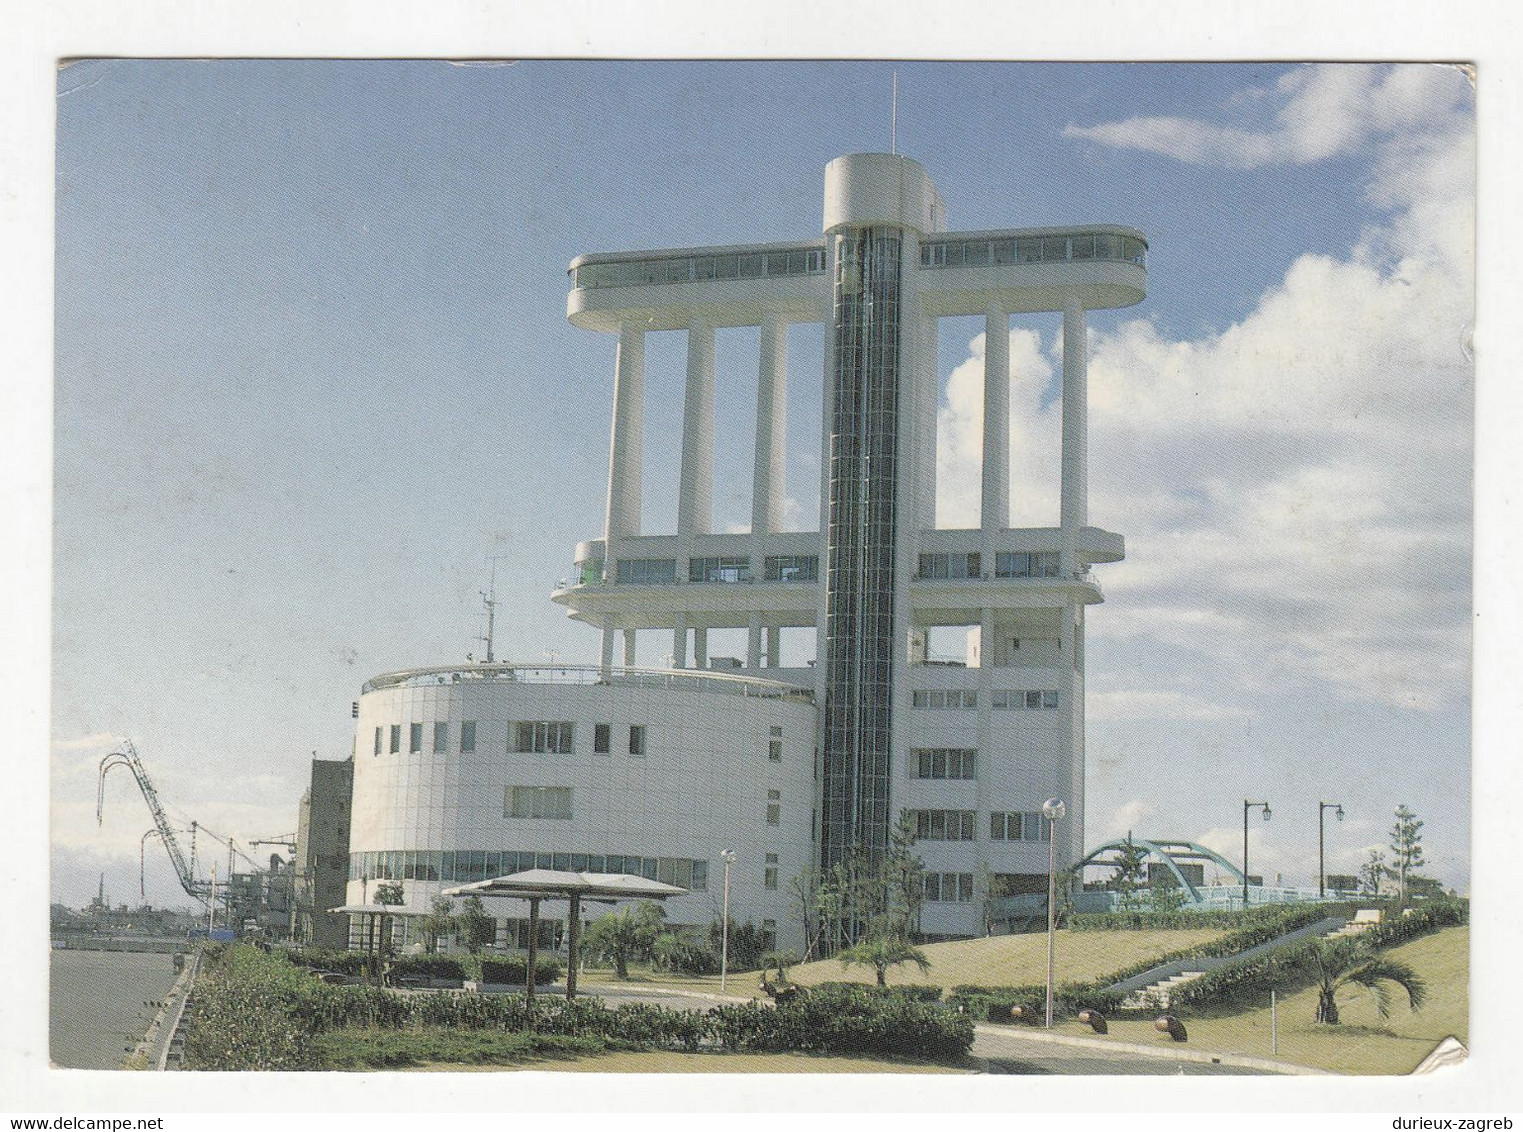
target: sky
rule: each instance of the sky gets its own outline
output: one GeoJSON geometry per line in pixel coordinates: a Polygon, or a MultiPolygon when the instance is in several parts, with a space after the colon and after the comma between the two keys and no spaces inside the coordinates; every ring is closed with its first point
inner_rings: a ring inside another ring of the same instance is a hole
{"type": "MultiPolygon", "coordinates": [[[[1251,826],[1253,872],[1315,884],[1318,802],[1341,801],[1348,818],[1328,825],[1328,872],[1354,872],[1405,803],[1423,818],[1428,873],[1464,890],[1469,880],[1474,102],[1463,72],[1431,66],[698,63],[109,61],[78,62],[58,73],[52,814],[52,898],[77,906],[104,880],[114,900],[136,902],[147,810],[124,774],[108,780],[104,824],[95,824],[96,765],[120,735],[134,739],[174,820],[247,841],[291,833],[310,758],[350,754],[349,704],[372,674],[481,655],[481,593],[495,572],[499,658],[595,662],[599,638],[547,600],[579,541],[602,533],[614,341],[565,323],[566,263],[582,252],[784,240],[819,234],[823,166],[836,155],[889,148],[892,73],[899,72],[898,149],[921,162],[942,191],[953,230],[1106,222],[1141,227],[1150,239],[1148,298],[1134,309],[1091,314],[1090,521],[1127,537],[1127,560],[1097,569],[1107,600],[1088,617],[1088,836],[1188,837],[1238,859],[1243,799],[1269,799],[1275,818],[1251,826]]],[[[1058,326],[1050,315],[1011,322],[1013,522],[1056,524],[1058,326]]],[[[942,322],[939,523],[959,527],[977,518],[983,320],[942,322]]],[[[800,528],[818,521],[820,330],[790,332],[788,516],[800,528]]],[[[677,465],[653,456],[680,431],[682,345],[675,335],[650,336],[646,529],[671,527],[677,465]]],[[[720,332],[716,451],[749,450],[755,330],[720,332]]],[[[717,472],[716,530],[748,522],[750,455],[717,472]]],[[[162,851],[143,866],[145,899],[186,904],[162,851]]]]}

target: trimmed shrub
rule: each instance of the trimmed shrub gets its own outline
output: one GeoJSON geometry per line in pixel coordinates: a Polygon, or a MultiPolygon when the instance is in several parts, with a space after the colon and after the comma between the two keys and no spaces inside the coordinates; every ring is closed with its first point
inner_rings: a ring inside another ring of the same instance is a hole
{"type": "Polygon", "coordinates": [[[759,1005],[723,1006],[707,1012],[714,1035],[726,1049],[765,1052],[792,1050],[887,1055],[940,1060],[959,1060],[971,1047],[973,1036],[972,1018],[930,1003],[878,992],[878,988],[846,985],[816,989],[810,994],[774,1008],[759,1005]]]}
{"type": "MultiPolygon", "coordinates": [[[[509,956],[502,958],[483,958],[480,962],[480,981],[490,984],[522,985],[526,982],[527,957],[509,956]]],[[[557,959],[537,956],[536,965],[536,986],[553,983],[561,977],[561,965],[557,959]]]]}
{"type": "Polygon", "coordinates": [[[816,984],[815,992],[858,991],[881,997],[900,998],[920,1002],[935,1003],[940,1001],[942,996],[942,987],[927,985],[899,985],[882,987],[872,984],[830,981],[816,984]]]}

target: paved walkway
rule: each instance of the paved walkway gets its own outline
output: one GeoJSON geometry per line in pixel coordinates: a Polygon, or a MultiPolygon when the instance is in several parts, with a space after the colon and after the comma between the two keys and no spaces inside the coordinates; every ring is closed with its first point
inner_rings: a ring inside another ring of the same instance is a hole
{"type": "Polygon", "coordinates": [[[990,1074],[1077,1075],[1249,1075],[1273,1073],[1278,1070],[1216,1061],[1208,1054],[1162,1048],[1157,1051],[1124,1043],[1106,1043],[1061,1035],[1047,1035],[1025,1028],[980,1025],[976,1026],[972,1055],[984,1061],[990,1074]]]}

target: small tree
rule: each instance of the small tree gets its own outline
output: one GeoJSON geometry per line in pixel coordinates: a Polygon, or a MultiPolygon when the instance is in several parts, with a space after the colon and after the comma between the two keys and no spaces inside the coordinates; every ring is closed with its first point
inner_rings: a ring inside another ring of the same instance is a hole
{"type": "Polygon", "coordinates": [[[1411,1010],[1420,1010],[1426,996],[1426,985],[1409,965],[1374,954],[1357,938],[1318,941],[1309,952],[1305,962],[1319,989],[1315,1023],[1340,1024],[1336,993],[1347,985],[1356,984],[1370,989],[1374,994],[1378,1014],[1382,1019],[1388,1016],[1390,1007],[1390,992],[1388,984],[1394,983],[1406,992],[1411,1010]]]}
{"type": "Polygon", "coordinates": [[[1386,860],[1382,850],[1377,847],[1369,849],[1365,863],[1361,866],[1359,874],[1362,893],[1378,898],[1381,893],[1381,882],[1387,874],[1386,860]]]}
{"type": "Polygon", "coordinates": [[[420,920],[419,928],[426,952],[432,954],[436,953],[439,938],[452,935],[456,926],[452,899],[441,896],[434,899],[430,913],[420,920]]]}
{"type": "Polygon", "coordinates": [[[1130,831],[1113,864],[1115,871],[1107,885],[1118,894],[1118,907],[1124,911],[1130,911],[1138,906],[1137,892],[1141,889],[1146,875],[1145,860],[1148,852],[1145,848],[1133,844],[1130,831]]]}
{"type": "Polygon", "coordinates": [[[1171,869],[1163,867],[1158,869],[1149,887],[1149,906],[1154,913],[1178,913],[1185,905],[1188,897],[1171,869]]]}
{"type": "Polygon", "coordinates": [[[496,940],[496,920],[486,913],[481,896],[471,895],[464,900],[462,910],[456,918],[456,926],[470,954],[477,954],[485,947],[496,940]]]}
{"type": "Polygon", "coordinates": [[[1424,824],[1404,803],[1395,809],[1395,823],[1390,832],[1390,847],[1392,854],[1391,872],[1396,876],[1398,883],[1398,901],[1404,904],[1407,894],[1407,878],[1409,873],[1414,871],[1425,863],[1423,851],[1421,830],[1424,824]]]}
{"type": "Polygon", "coordinates": [[[765,953],[762,957],[763,973],[775,966],[777,973],[777,983],[782,984],[787,984],[787,967],[799,964],[799,957],[793,950],[776,950],[765,953]]]}
{"type": "Polygon", "coordinates": [[[991,872],[988,861],[981,862],[974,874],[975,900],[980,901],[983,912],[983,925],[985,937],[991,935],[993,925],[992,902],[1010,895],[1011,883],[1005,876],[991,872]]]}
{"type": "Polygon", "coordinates": [[[584,946],[593,953],[614,963],[617,979],[628,980],[628,965],[631,960],[648,960],[655,941],[661,930],[664,914],[661,908],[653,902],[645,901],[635,906],[608,913],[591,923],[587,930],[584,946]]]}
{"type": "Polygon", "coordinates": [[[378,885],[375,891],[374,898],[376,904],[389,906],[399,906],[405,903],[404,889],[401,882],[386,882],[378,885]]]}
{"type": "Polygon", "coordinates": [[[886,988],[886,975],[889,968],[908,962],[915,964],[923,975],[930,972],[930,963],[925,953],[902,938],[878,937],[867,939],[841,950],[835,958],[845,966],[868,966],[874,969],[878,986],[886,988]]]}

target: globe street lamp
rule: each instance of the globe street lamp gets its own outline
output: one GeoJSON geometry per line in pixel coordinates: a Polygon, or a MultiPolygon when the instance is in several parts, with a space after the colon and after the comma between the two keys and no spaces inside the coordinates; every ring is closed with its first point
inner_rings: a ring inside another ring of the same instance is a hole
{"type": "Polygon", "coordinates": [[[1055,824],[1066,814],[1066,807],[1062,799],[1052,798],[1043,803],[1042,813],[1048,822],[1049,860],[1048,926],[1048,952],[1047,959],[1045,1024],[1048,1029],[1052,1028],[1054,1019],[1055,979],[1055,949],[1056,903],[1055,824]]]}
{"type": "Polygon", "coordinates": [[[736,855],[733,850],[725,849],[720,852],[724,867],[721,967],[721,994],[725,993],[727,981],[727,954],[730,875],[731,865],[736,855]]]}
{"type": "Polygon", "coordinates": [[[1262,817],[1267,823],[1271,818],[1271,810],[1268,802],[1252,802],[1245,799],[1243,806],[1243,909],[1247,910],[1249,902],[1248,855],[1248,817],[1250,809],[1261,807],[1263,811],[1262,817]]]}
{"type": "Polygon", "coordinates": [[[1341,802],[1319,802],[1319,897],[1325,896],[1325,814],[1328,809],[1335,809],[1335,817],[1339,822],[1343,821],[1345,815],[1341,802]]]}

